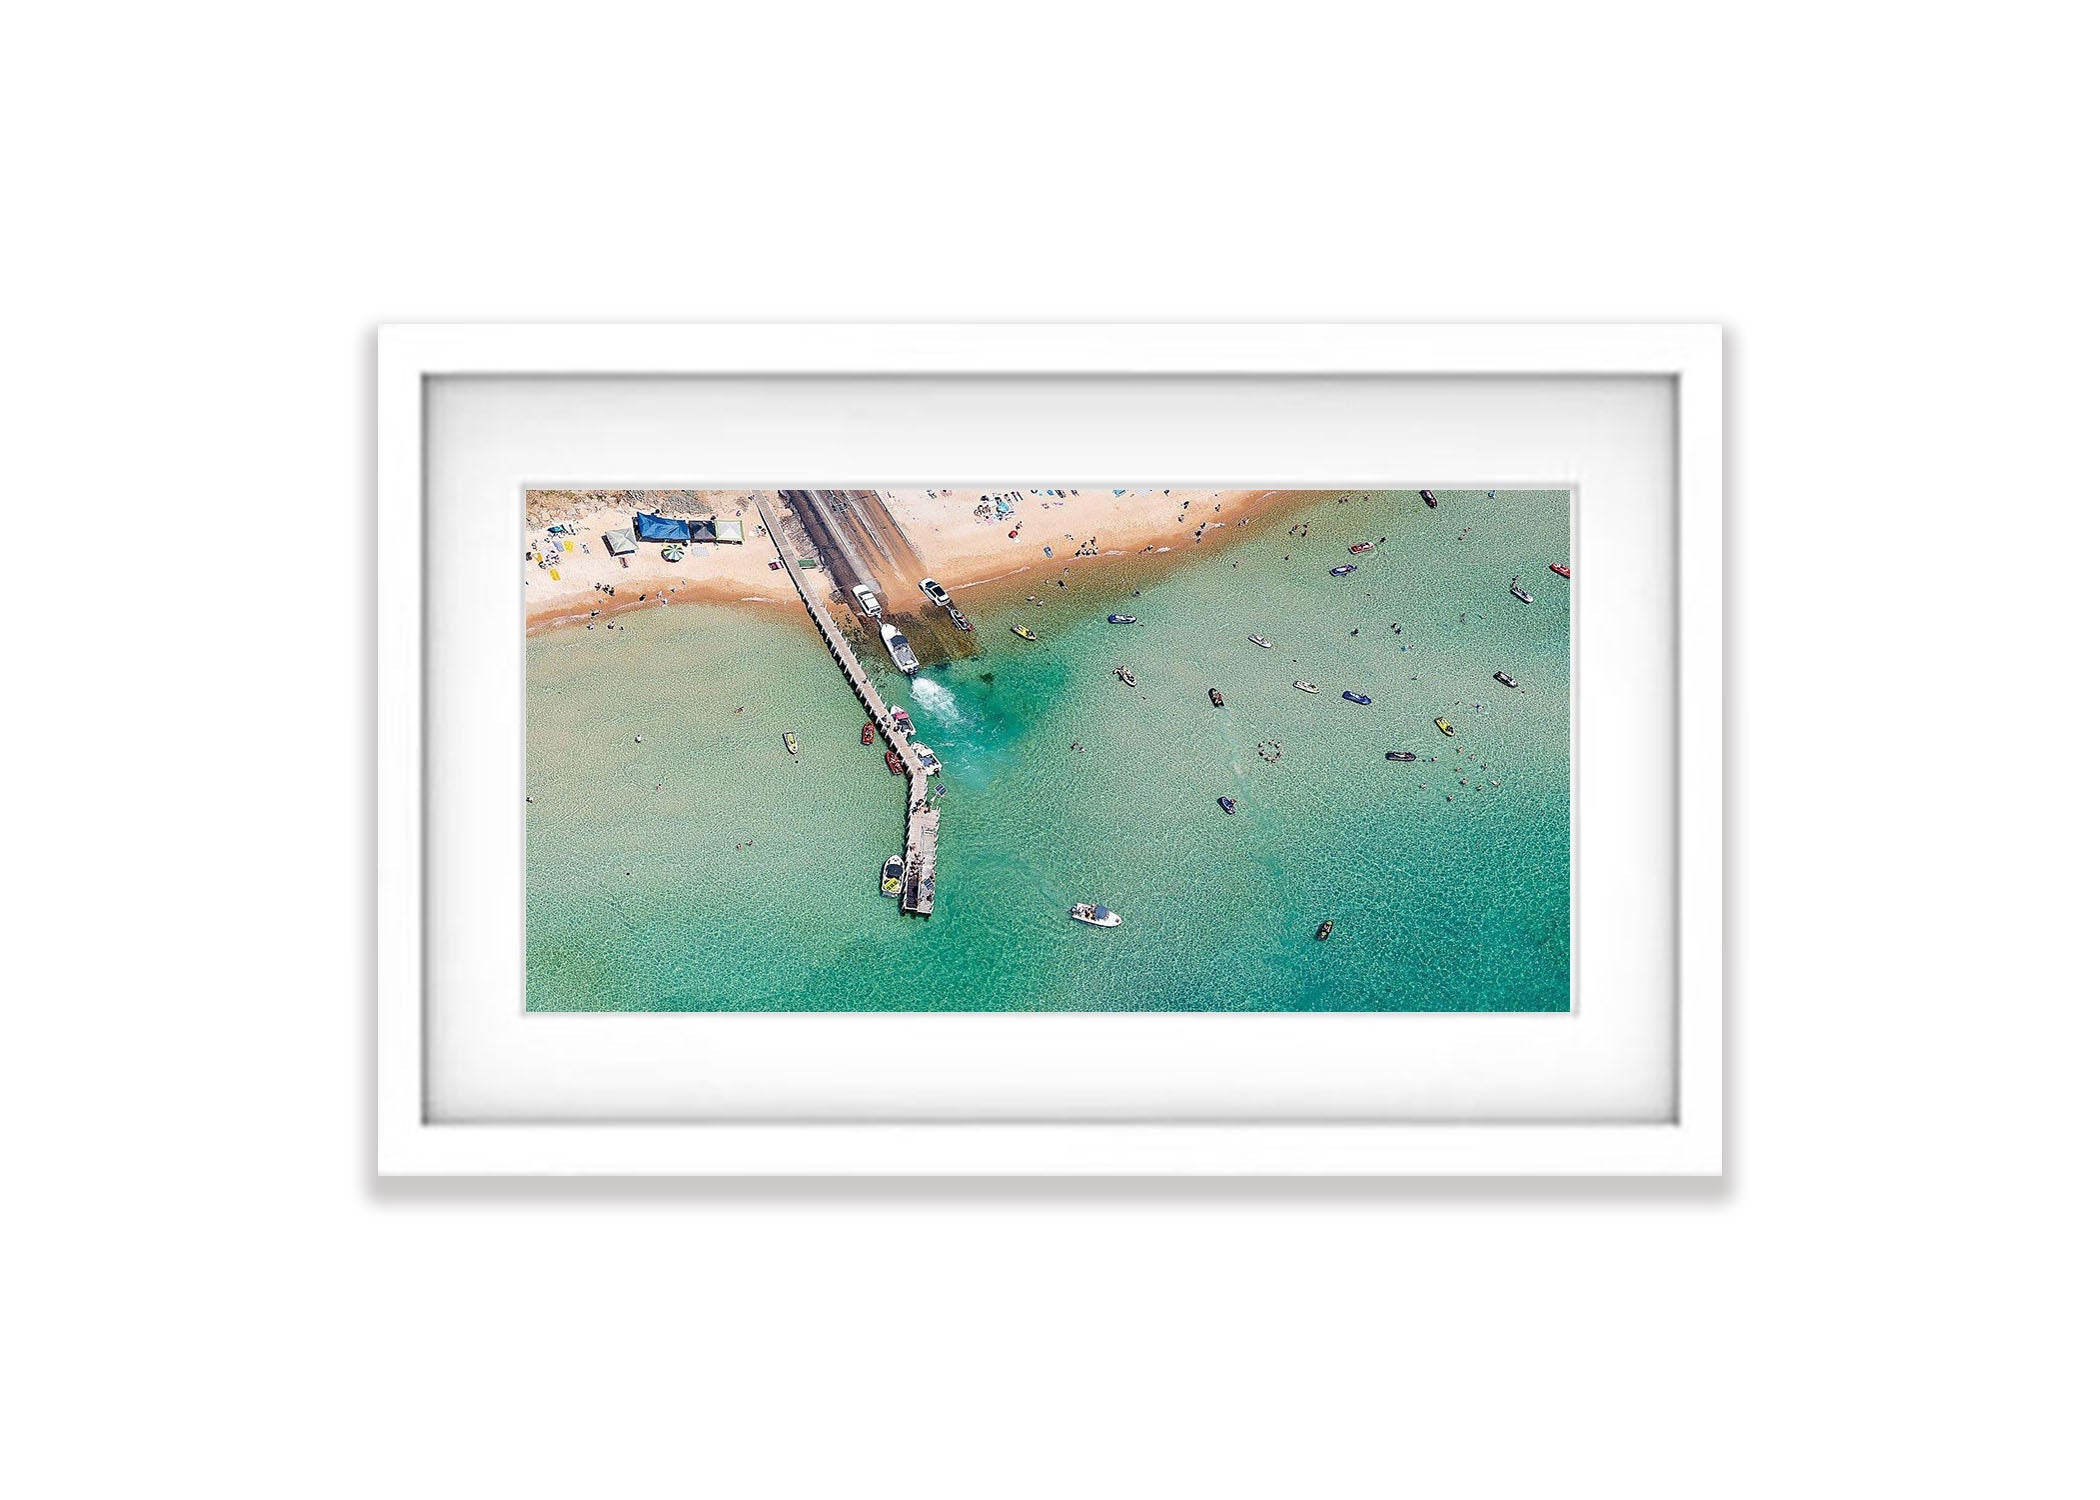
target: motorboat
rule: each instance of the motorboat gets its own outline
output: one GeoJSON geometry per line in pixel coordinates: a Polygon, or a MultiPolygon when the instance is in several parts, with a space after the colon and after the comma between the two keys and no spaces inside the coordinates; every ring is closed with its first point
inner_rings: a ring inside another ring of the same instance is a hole
{"type": "Polygon", "coordinates": [[[1384,757],[1389,761],[1411,763],[1416,761],[1418,757],[1414,752],[1400,751],[1387,751],[1384,757]]]}
{"type": "Polygon", "coordinates": [[[1214,707],[1220,708],[1224,706],[1225,701],[1219,689],[1212,687],[1209,691],[1209,698],[1214,707]]]}
{"type": "Polygon", "coordinates": [[[1125,614],[1109,614],[1106,622],[1113,624],[1127,624],[1136,623],[1136,617],[1125,614]]]}
{"type": "Polygon", "coordinates": [[[892,706],[889,711],[892,723],[907,737],[915,734],[915,726],[907,710],[901,706],[892,706]]]}
{"type": "Polygon", "coordinates": [[[1455,735],[1455,728],[1447,718],[1437,717],[1434,721],[1436,727],[1447,737],[1455,735]]]}
{"type": "Polygon", "coordinates": [[[938,607],[946,609],[951,607],[952,600],[947,590],[933,578],[921,579],[919,586],[929,599],[938,607]]]}
{"type": "Polygon", "coordinates": [[[891,855],[882,865],[879,886],[880,895],[895,897],[901,894],[903,883],[904,861],[902,855],[891,855]]]}
{"type": "Polygon", "coordinates": [[[1493,673],[1494,679],[1505,686],[1513,689],[1518,687],[1516,680],[1507,672],[1499,670],[1493,673]]]}
{"type": "Polygon", "coordinates": [[[1357,564],[1344,564],[1330,569],[1330,575],[1338,577],[1346,576],[1357,570],[1357,564]]]}
{"type": "Polygon", "coordinates": [[[898,670],[908,675],[916,673],[920,664],[907,639],[897,627],[885,621],[878,626],[881,638],[898,670]]]}
{"type": "Polygon", "coordinates": [[[902,775],[906,773],[905,763],[896,749],[892,747],[885,752],[885,761],[891,773],[897,775],[902,775]]]}
{"type": "Polygon", "coordinates": [[[1010,627],[1012,634],[1026,641],[1035,641],[1039,638],[1030,628],[1020,625],[1014,625],[1010,627]]]}
{"type": "Polygon", "coordinates": [[[1322,921],[1315,933],[1316,940],[1325,941],[1329,939],[1332,933],[1334,925],[1332,919],[1322,921]]]}
{"type": "Polygon", "coordinates": [[[1565,579],[1572,579],[1572,572],[1567,564],[1551,564],[1549,570],[1565,579]]]}
{"type": "Polygon", "coordinates": [[[1114,674],[1127,686],[1136,687],[1137,683],[1133,670],[1126,666],[1117,666],[1114,674]]]}
{"type": "Polygon", "coordinates": [[[1263,649],[1273,649],[1273,642],[1258,634],[1248,636],[1250,642],[1263,649]]]}
{"type": "Polygon", "coordinates": [[[913,741],[908,747],[917,760],[920,766],[927,774],[937,776],[942,773],[942,764],[938,757],[929,747],[913,741]]]}
{"type": "Polygon", "coordinates": [[[1374,550],[1375,544],[1370,542],[1361,542],[1352,546],[1348,549],[1351,555],[1361,555],[1370,553],[1374,550]]]}
{"type": "Polygon", "coordinates": [[[1308,693],[1316,693],[1320,690],[1316,685],[1302,679],[1294,680],[1293,686],[1299,690],[1308,693]]]}
{"type": "Polygon", "coordinates": [[[1349,690],[1344,690],[1341,695],[1344,700],[1363,706],[1369,706],[1371,702],[1368,696],[1349,690]]]}
{"type": "Polygon", "coordinates": [[[1237,804],[1235,799],[1229,796],[1220,796],[1217,800],[1219,806],[1228,814],[1236,813],[1237,804]]]}
{"type": "Polygon", "coordinates": [[[966,615],[958,607],[951,604],[947,608],[948,617],[958,630],[966,632],[970,631],[974,628],[966,615]]]}
{"type": "Polygon", "coordinates": [[[872,722],[865,721],[861,727],[860,742],[863,746],[871,745],[874,739],[875,727],[872,722]]]}
{"type": "Polygon", "coordinates": [[[1120,925],[1122,920],[1119,915],[1100,904],[1078,903],[1072,907],[1069,914],[1072,919],[1097,927],[1112,928],[1120,925]]]}
{"type": "Polygon", "coordinates": [[[1510,586],[1510,593],[1521,601],[1530,604],[1535,602],[1532,594],[1521,588],[1517,577],[1513,577],[1510,586]]]}
{"type": "Polygon", "coordinates": [[[799,748],[796,736],[793,732],[784,732],[783,739],[786,749],[792,756],[799,755],[799,748]]]}
{"type": "Polygon", "coordinates": [[[1433,509],[1437,507],[1438,503],[1437,499],[1432,490],[1422,488],[1419,493],[1426,506],[1433,509]]]}

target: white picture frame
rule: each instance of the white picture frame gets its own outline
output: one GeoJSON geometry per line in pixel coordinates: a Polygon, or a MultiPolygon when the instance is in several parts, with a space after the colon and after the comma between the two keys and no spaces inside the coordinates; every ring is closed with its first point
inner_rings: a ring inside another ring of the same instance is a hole
{"type": "Polygon", "coordinates": [[[393,550],[378,579],[377,1171],[383,1175],[1211,1175],[1719,1175],[1723,1170],[1723,631],[1721,334],[1711,325],[728,325],[540,326],[396,326],[379,330],[377,368],[377,519],[393,550]],[[1466,1121],[1172,1119],[475,1121],[432,1118],[427,1099],[425,928],[426,382],[458,376],[778,377],[784,374],[901,379],[930,376],[1187,377],[1650,377],[1671,383],[1674,395],[1676,682],[1676,703],[1674,1104],[1666,1117],[1622,1122],[1486,1118],[1466,1121]]]}

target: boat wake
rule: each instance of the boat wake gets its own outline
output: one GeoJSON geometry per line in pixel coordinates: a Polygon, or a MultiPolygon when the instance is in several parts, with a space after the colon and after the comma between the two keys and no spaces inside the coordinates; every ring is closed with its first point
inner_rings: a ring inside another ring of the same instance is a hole
{"type": "Polygon", "coordinates": [[[923,675],[911,679],[910,696],[933,720],[951,726],[960,726],[963,721],[963,713],[953,693],[945,686],[923,675]]]}

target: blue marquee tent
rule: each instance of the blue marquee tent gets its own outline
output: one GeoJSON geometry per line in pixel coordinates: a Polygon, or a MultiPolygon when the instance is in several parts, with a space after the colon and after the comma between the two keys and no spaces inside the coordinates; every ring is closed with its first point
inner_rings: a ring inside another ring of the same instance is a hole
{"type": "Polygon", "coordinates": [[[690,542],[692,538],[690,524],[683,520],[668,518],[646,513],[637,513],[635,517],[635,534],[639,541],[646,542],[690,542]]]}

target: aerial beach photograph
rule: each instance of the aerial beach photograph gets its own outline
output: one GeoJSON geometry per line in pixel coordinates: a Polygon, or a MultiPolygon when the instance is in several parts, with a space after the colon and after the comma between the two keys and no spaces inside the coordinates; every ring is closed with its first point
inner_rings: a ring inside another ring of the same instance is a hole
{"type": "Polygon", "coordinates": [[[529,490],[524,493],[526,1008],[533,1011],[1568,1011],[1571,997],[1573,497],[1568,490],[1075,488],[1037,483],[900,490],[529,490]]]}

